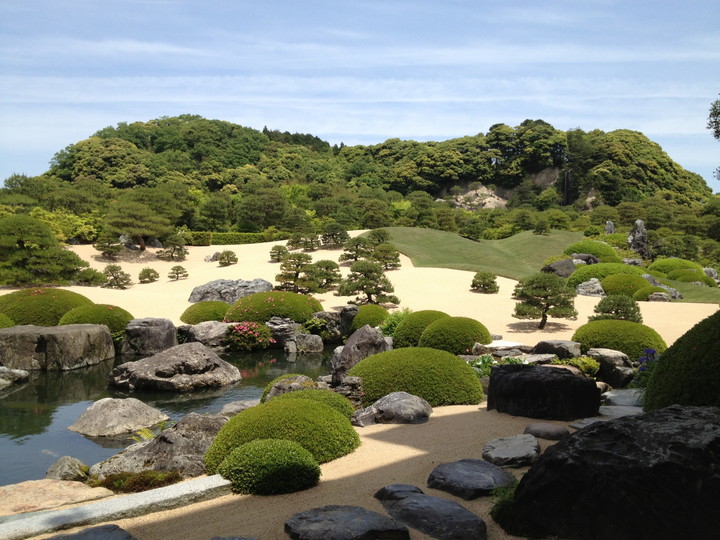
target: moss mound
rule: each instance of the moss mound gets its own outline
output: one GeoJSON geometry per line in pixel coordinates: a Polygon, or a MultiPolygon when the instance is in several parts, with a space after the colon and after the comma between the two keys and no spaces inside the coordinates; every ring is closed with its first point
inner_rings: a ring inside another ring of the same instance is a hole
{"type": "Polygon", "coordinates": [[[359,307],[357,315],[353,318],[351,326],[351,331],[354,331],[368,324],[372,327],[376,327],[383,323],[389,315],[389,311],[380,305],[372,304],[367,304],[359,307]]]}
{"type": "Polygon", "coordinates": [[[219,465],[233,450],[248,442],[259,439],[279,439],[295,441],[310,452],[319,463],[324,463],[350,453],[360,444],[359,437],[347,418],[336,410],[325,404],[309,399],[274,399],[242,411],[232,418],[223,426],[205,454],[206,471],[210,474],[216,473],[219,465]]]}
{"type": "Polygon", "coordinates": [[[270,495],[300,491],[317,485],[321,473],[319,465],[311,453],[296,442],[278,439],[260,439],[243,444],[231,452],[218,467],[218,473],[232,482],[232,491],[245,494],[270,495]]]}
{"type": "Polygon", "coordinates": [[[422,334],[426,327],[438,319],[450,316],[444,312],[433,310],[423,310],[409,313],[396,327],[393,336],[394,348],[413,347],[417,345],[422,334]]]}
{"type": "Polygon", "coordinates": [[[93,304],[91,300],[80,294],[60,289],[50,288],[29,288],[0,296],[0,311],[6,315],[18,325],[56,326],[63,315],[74,308],[93,304]]]}
{"type": "Polygon", "coordinates": [[[488,330],[484,325],[475,319],[464,317],[444,317],[435,321],[426,327],[418,342],[418,347],[427,347],[446,351],[457,355],[470,353],[475,343],[489,344],[492,340],[488,330]]]}
{"type": "Polygon", "coordinates": [[[180,319],[184,323],[193,325],[208,321],[223,321],[230,306],[226,303],[221,301],[200,301],[190,306],[181,314],[180,319]]]}
{"type": "Polygon", "coordinates": [[[630,274],[641,275],[646,272],[642,268],[621,263],[601,263],[597,264],[580,266],[572,273],[568,279],[568,286],[574,287],[592,278],[596,278],[602,281],[605,277],[615,274],[630,274]]]}
{"type": "Polygon", "coordinates": [[[633,299],[636,301],[648,301],[649,296],[653,293],[657,292],[668,293],[664,288],[655,286],[647,286],[641,288],[637,290],[633,293],[633,299]]]}
{"type": "Polygon", "coordinates": [[[591,348],[607,348],[621,351],[628,355],[631,361],[635,361],[644,354],[645,349],[655,349],[658,353],[663,351],[668,347],[661,336],[654,329],[639,323],[622,320],[598,320],[589,322],[578,328],[571,339],[581,343],[581,348],[584,354],[591,348]]]}
{"type": "Polygon", "coordinates": [[[403,391],[422,397],[433,406],[457,404],[475,404],[481,402],[484,397],[480,382],[474,370],[464,361],[452,353],[435,349],[419,347],[392,350],[374,355],[364,359],[349,370],[348,375],[363,377],[363,405],[367,406],[389,393],[403,391]]]}
{"type": "Polygon", "coordinates": [[[112,334],[113,333],[124,331],[131,320],[135,318],[134,316],[124,309],[117,306],[105,304],[92,304],[74,308],[63,315],[58,323],[59,325],[80,324],[102,324],[107,326],[112,334]]]}
{"type": "Polygon", "coordinates": [[[0,328],[8,328],[16,325],[15,324],[6,314],[0,313],[0,328]]]}
{"type": "Polygon", "coordinates": [[[650,377],[644,396],[644,407],[647,411],[662,408],[673,404],[720,407],[720,340],[720,310],[697,324],[682,336],[662,354],[650,377]]]}
{"type": "Polygon", "coordinates": [[[603,263],[611,263],[620,262],[621,259],[617,252],[612,246],[600,241],[588,240],[583,240],[570,245],[562,252],[566,255],[571,255],[575,253],[581,254],[582,253],[594,255],[603,263]]]}
{"type": "Polygon", "coordinates": [[[632,297],[636,290],[649,286],[649,282],[640,275],[632,274],[623,274],[613,274],[608,276],[601,280],[601,284],[604,290],[607,295],[623,295],[632,297]]]}
{"type": "Polygon", "coordinates": [[[248,321],[260,322],[264,323],[274,316],[289,318],[296,322],[302,323],[311,318],[312,314],[322,310],[321,303],[310,296],[286,291],[271,291],[257,293],[241,298],[230,307],[225,316],[224,320],[229,322],[248,321]]]}
{"type": "Polygon", "coordinates": [[[704,271],[695,269],[680,269],[670,272],[667,276],[668,279],[686,283],[695,282],[700,282],[710,287],[717,287],[715,280],[705,274],[704,271]]]}
{"type": "Polygon", "coordinates": [[[290,392],[272,398],[273,400],[298,399],[307,399],[317,401],[325,404],[335,409],[349,419],[354,415],[354,409],[350,401],[345,397],[331,390],[319,389],[309,389],[290,392]]]}
{"type": "Polygon", "coordinates": [[[668,258],[664,259],[656,259],[649,267],[649,271],[656,271],[668,274],[674,270],[685,269],[693,269],[702,270],[702,266],[699,264],[689,260],[678,258],[668,258]]]}

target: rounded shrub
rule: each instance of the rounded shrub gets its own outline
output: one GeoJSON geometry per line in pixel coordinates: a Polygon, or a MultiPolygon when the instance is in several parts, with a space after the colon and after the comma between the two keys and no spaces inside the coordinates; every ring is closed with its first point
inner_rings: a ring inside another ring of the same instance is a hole
{"type": "Polygon", "coordinates": [[[469,354],[475,343],[489,344],[492,340],[489,332],[485,326],[477,320],[466,317],[444,317],[433,322],[425,328],[418,342],[418,347],[427,347],[446,351],[457,355],[462,354],[469,354]]]}
{"type": "Polygon", "coordinates": [[[392,392],[403,391],[424,398],[432,406],[459,404],[475,404],[481,402],[484,396],[480,381],[475,372],[467,363],[454,354],[436,349],[420,347],[393,350],[373,355],[362,360],[348,371],[348,375],[362,377],[364,394],[362,400],[364,406],[370,405],[382,397],[392,392]]]}
{"type": "Polygon", "coordinates": [[[636,290],[648,286],[649,282],[639,274],[613,274],[606,277],[601,280],[601,284],[604,290],[607,295],[623,295],[631,297],[636,290]]]}
{"type": "Polygon", "coordinates": [[[219,465],[234,449],[248,442],[259,439],[280,439],[294,441],[310,452],[318,463],[324,463],[352,452],[360,443],[358,435],[348,419],[330,406],[310,399],[273,399],[269,401],[244,410],[233,417],[222,427],[205,454],[205,469],[210,474],[215,474],[219,465]]]}
{"type": "Polygon", "coordinates": [[[129,322],[135,317],[123,308],[117,306],[105,304],[92,304],[76,307],[69,311],[62,316],[58,323],[59,325],[80,324],[101,324],[105,325],[109,328],[110,332],[114,334],[125,330],[129,322]]]}
{"type": "Polygon", "coordinates": [[[331,390],[319,389],[309,389],[290,392],[272,398],[273,400],[280,399],[308,399],[318,401],[327,405],[335,409],[349,419],[354,415],[354,409],[351,403],[347,398],[340,394],[331,390]]]}
{"type": "Polygon", "coordinates": [[[658,271],[667,274],[675,270],[684,269],[693,269],[702,270],[702,266],[699,264],[689,260],[680,258],[667,258],[663,259],[657,259],[647,268],[651,271],[658,271]]]}
{"type": "Polygon", "coordinates": [[[656,286],[646,286],[635,291],[632,298],[636,301],[648,301],[650,295],[657,292],[667,293],[666,289],[656,286]]]}
{"type": "Polygon", "coordinates": [[[631,361],[635,361],[643,354],[645,349],[654,349],[660,353],[668,347],[661,336],[653,329],[640,323],[622,320],[598,320],[589,322],[578,328],[572,336],[572,340],[580,342],[582,352],[586,353],[590,348],[607,348],[620,351],[628,355],[631,361]]]}
{"type": "Polygon", "coordinates": [[[372,327],[378,327],[389,315],[389,311],[380,305],[374,304],[366,304],[361,306],[360,305],[358,312],[354,318],[353,318],[350,330],[354,331],[366,325],[370,325],[372,327]]]}
{"type": "Polygon", "coordinates": [[[669,272],[667,276],[668,279],[686,283],[695,282],[700,282],[710,287],[717,287],[715,280],[705,274],[704,271],[695,269],[680,269],[669,272]]]}
{"type": "Polygon", "coordinates": [[[449,315],[443,312],[434,310],[421,310],[408,314],[396,327],[393,336],[394,347],[396,348],[417,346],[419,340],[425,328],[433,322],[440,318],[449,317],[449,315]]]}
{"type": "Polygon", "coordinates": [[[568,286],[574,287],[592,278],[596,278],[602,281],[606,277],[615,274],[630,274],[641,275],[646,272],[642,268],[621,263],[601,263],[597,264],[580,266],[572,273],[568,279],[568,286]]]}
{"type": "Polygon", "coordinates": [[[60,289],[50,288],[31,288],[24,289],[0,296],[0,311],[6,315],[18,325],[56,326],[63,315],[74,308],[93,304],[91,300],[80,294],[60,289]]]}
{"type": "Polygon", "coordinates": [[[234,492],[246,494],[269,495],[295,492],[314,487],[318,483],[321,472],[318,464],[312,454],[296,442],[279,439],[259,439],[243,444],[232,451],[217,468],[219,474],[230,481],[234,492]]]}
{"type": "Polygon", "coordinates": [[[230,306],[226,303],[221,301],[201,301],[191,305],[181,314],[180,319],[184,323],[193,325],[208,321],[223,321],[230,306]]]}
{"type": "Polygon", "coordinates": [[[684,334],[662,354],[649,379],[644,396],[644,408],[649,411],[665,407],[673,404],[720,407],[720,344],[720,310],[698,323],[684,334]]]}
{"type": "Polygon", "coordinates": [[[7,328],[15,326],[15,324],[8,316],[3,313],[0,313],[0,328],[7,328]]]}
{"type": "Polygon", "coordinates": [[[269,291],[256,293],[239,299],[230,307],[225,316],[225,321],[231,322],[240,321],[246,321],[265,322],[274,316],[289,318],[296,322],[302,323],[311,317],[314,312],[322,311],[322,306],[315,298],[306,295],[284,291],[269,291]]]}
{"type": "Polygon", "coordinates": [[[566,255],[571,255],[575,253],[579,254],[583,253],[593,255],[599,259],[602,263],[612,263],[621,261],[620,257],[615,249],[611,246],[603,242],[592,240],[583,240],[570,245],[562,252],[566,255]]]}

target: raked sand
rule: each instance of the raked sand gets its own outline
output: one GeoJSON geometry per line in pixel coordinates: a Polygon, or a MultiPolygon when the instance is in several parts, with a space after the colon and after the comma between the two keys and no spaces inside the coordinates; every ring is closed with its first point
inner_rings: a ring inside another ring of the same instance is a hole
{"type": "MultiPolygon", "coordinates": [[[[496,438],[520,434],[531,420],[490,411],[482,404],[478,406],[453,406],[436,408],[428,424],[412,426],[379,425],[358,429],[362,443],[355,452],[322,466],[321,483],[315,488],[297,493],[271,497],[232,495],[178,509],[115,522],[140,540],[163,540],[167,538],[206,540],[215,536],[243,536],[270,540],[286,538],[282,525],[294,513],[329,504],[359,505],[383,513],[382,506],[371,496],[380,488],[391,483],[415,484],[427,493],[452,499],[486,519],[489,539],[508,538],[489,517],[489,498],[466,501],[426,487],[427,476],[437,464],[464,458],[480,458],[485,443],[496,438]]],[[[189,304],[187,300],[193,287],[215,279],[264,279],[273,282],[280,265],[269,262],[269,250],[275,243],[237,246],[191,247],[188,259],[179,263],[150,260],[119,264],[136,279],[142,267],[151,266],[163,276],[158,282],[134,286],[122,291],[97,288],[70,287],[97,302],[121,306],[137,317],[166,317],[179,324],[179,316],[189,304]],[[239,263],[225,268],[203,261],[206,256],[223,249],[232,249],[238,254],[239,263]],[[190,273],[186,280],[170,281],[166,277],[170,267],[180,263],[190,273]]],[[[598,298],[578,297],[576,303],[579,314],[577,321],[551,319],[544,331],[536,330],[536,321],[522,321],[512,318],[514,302],[511,297],[515,282],[499,277],[500,293],[492,295],[475,294],[469,290],[473,272],[431,268],[414,268],[408,258],[402,256],[402,268],[387,273],[404,308],[442,310],[452,315],[473,317],[485,324],[492,333],[501,334],[505,340],[533,344],[542,339],[570,339],[575,329],[586,322],[598,298]]],[[[718,310],[717,304],[642,303],[642,313],[645,323],[655,329],[670,344],[696,323],[718,310]]],[[[96,252],[90,245],[71,248],[96,268],[101,269],[108,263],[96,259],[96,252]]],[[[327,294],[318,296],[326,311],[344,305],[349,299],[327,294]]],[[[336,259],[341,251],[316,251],[312,260],[336,259]]],[[[427,538],[411,529],[411,539],[427,538]]]]}

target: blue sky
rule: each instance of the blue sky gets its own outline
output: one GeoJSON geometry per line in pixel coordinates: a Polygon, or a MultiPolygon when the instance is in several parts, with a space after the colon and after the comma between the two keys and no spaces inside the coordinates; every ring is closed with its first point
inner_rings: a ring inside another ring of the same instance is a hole
{"type": "Polygon", "coordinates": [[[706,128],[709,106],[720,94],[720,11],[715,0],[625,0],[549,1],[501,0],[326,1],[162,0],[0,0],[0,181],[13,173],[38,174],[46,170],[54,153],[108,125],[187,113],[230,121],[253,128],[312,133],[333,143],[374,144],[392,137],[420,140],[439,140],[487,132],[490,126],[500,122],[515,126],[527,118],[545,120],[560,129],[641,130],[684,167],[702,175],[717,193],[720,185],[711,175],[720,162],[720,145],[706,128]]]}

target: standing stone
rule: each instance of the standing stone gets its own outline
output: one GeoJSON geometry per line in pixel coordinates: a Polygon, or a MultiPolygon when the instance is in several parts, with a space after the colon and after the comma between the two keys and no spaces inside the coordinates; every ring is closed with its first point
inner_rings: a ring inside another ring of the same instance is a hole
{"type": "Polygon", "coordinates": [[[615,226],[613,221],[608,220],[605,224],[605,234],[613,234],[615,231],[615,226]]]}
{"type": "Polygon", "coordinates": [[[97,437],[127,435],[144,428],[148,428],[170,419],[167,415],[135,398],[118,399],[114,398],[103,398],[93,403],[68,429],[86,436],[97,437]]]}
{"type": "Polygon", "coordinates": [[[341,383],[346,374],[352,367],[365,358],[369,356],[390,350],[390,346],[387,342],[379,329],[373,328],[369,325],[365,325],[352,334],[348,339],[345,345],[337,356],[334,353],[331,359],[331,366],[332,384],[337,385],[341,383]]]}
{"type": "Polygon", "coordinates": [[[629,234],[627,241],[630,249],[640,254],[645,259],[650,259],[650,254],[647,231],[643,220],[639,219],[635,221],[633,228],[629,234]]]}
{"type": "Polygon", "coordinates": [[[285,318],[273,316],[264,324],[271,330],[271,334],[276,343],[275,346],[283,349],[288,342],[294,341],[295,337],[300,331],[301,325],[289,318],[285,318]]]}
{"type": "Polygon", "coordinates": [[[169,319],[159,318],[144,318],[142,319],[133,319],[127,325],[121,351],[121,355],[136,355],[143,356],[156,354],[177,345],[177,332],[175,326],[169,319]]]}

